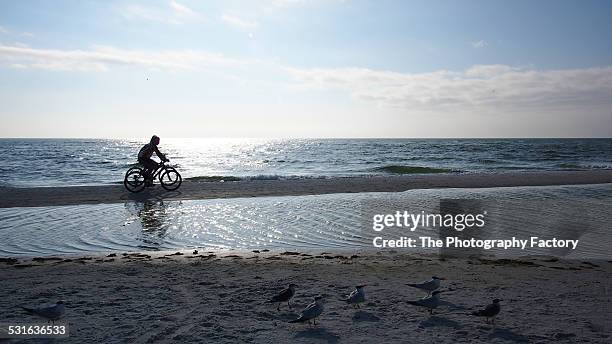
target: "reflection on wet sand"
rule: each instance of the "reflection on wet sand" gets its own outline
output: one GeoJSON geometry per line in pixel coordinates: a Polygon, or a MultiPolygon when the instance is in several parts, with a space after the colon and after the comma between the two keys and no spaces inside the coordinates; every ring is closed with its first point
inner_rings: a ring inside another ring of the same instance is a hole
{"type": "Polygon", "coordinates": [[[149,201],[142,202],[126,203],[125,205],[128,210],[136,215],[139,219],[141,224],[142,230],[138,238],[143,243],[139,245],[140,248],[153,249],[159,249],[163,244],[167,235],[167,230],[170,225],[170,221],[168,221],[168,205],[161,200],[147,200],[149,201]]]}

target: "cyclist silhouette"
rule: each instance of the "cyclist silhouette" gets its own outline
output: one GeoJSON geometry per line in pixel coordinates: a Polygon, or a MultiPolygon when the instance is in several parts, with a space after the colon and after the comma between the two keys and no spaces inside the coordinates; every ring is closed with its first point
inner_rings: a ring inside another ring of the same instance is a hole
{"type": "Polygon", "coordinates": [[[138,154],[138,162],[143,164],[146,177],[146,186],[150,186],[153,185],[152,179],[153,173],[158,167],[158,163],[151,158],[154,152],[162,161],[170,161],[159,150],[157,146],[160,142],[160,138],[153,134],[149,143],[144,145],[140,150],[138,154]]]}

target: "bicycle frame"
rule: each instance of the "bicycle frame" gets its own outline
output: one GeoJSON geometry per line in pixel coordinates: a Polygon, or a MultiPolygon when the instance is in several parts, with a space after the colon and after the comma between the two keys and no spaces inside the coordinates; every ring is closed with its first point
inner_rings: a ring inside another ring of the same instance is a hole
{"type": "Polygon", "coordinates": [[[166,166],[164,161],[163,160],[153,172],[152,175],[152,180],[154,180],[159,177],[162,172],[166,170],[166,166]]]}

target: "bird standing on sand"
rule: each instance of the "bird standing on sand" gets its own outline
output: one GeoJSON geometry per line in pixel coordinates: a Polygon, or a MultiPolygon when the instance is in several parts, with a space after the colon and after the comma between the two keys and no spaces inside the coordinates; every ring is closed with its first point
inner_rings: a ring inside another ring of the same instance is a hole
{"type": "Polygon", "coordinates": [[[324,300],[322,296],[315,296],[314,301],[305,308],[297,319],[289,321],[289,323],[295,323],[308,321],[309,324],[311,324],[311,319],[316,326],[316,318],[321,315],[324,309],[324,300]]]}
{"type": "Polygon", "coordinates": [[[341,299],[341,301],[345,301],[349,304],[353,304],[354,308],[360,308],[359,304],[365,302],[365,292],[364,287],[367,285],[358,285],[355,290],[350,293],[345,299],[341,299]]]}
{"type": "Polygon", "coordinates": [[[476,311],[472,312],[471,315],[485,317],[487,324],[489,321],[489,319],[492,319],[492,323],[494,324],[495,318],[499,313],[501,309],[500,303],[499,302],[503,300],[498,299],[494,299],[491,304],[488,305],[483,309],[476,311]]]}
{"type": "Polygon", "coordinates": [[[442,291],[435,291],[431,294],[432,295],[419,300],[413,301],[407,301],[407,303],[413,305],[429,309],[430,314],[433,314],[433,310],[437,308],[439,304],[439,295],[442,291]]]}
{"type": "Polygon", "coordinates": [[[22,307],[23,310],[30,314],[39,316],[53,322],[60,319],[65,312],[64,301],[60,300],[54,305],[49,307],[33,308],[22,307]]]}
{"type": "Polygon", "coordinates": [[[432,292],[439,288],[440,286],[440,282],[441,280],[445,280],[445,278],[435,277],[437,276],[433,276],[430,280],[419,283],[413,284],[411,283],[406,285],[419,289],[423,290],[428,292],[428,296],[431,296],[432,292]]]}
{"type": "Polygon", "coordinates": [[[295,289],[297,286],[296,284],[290,283],[287,288],[283,290],[278,294],[272,297],[269,302],[274,303],[278,303],[278,305],[277,310],[280,311],[280,304],[284,302],[287,302],[289,308],[291,308],[290,300],[295,294],[295,289]]]}

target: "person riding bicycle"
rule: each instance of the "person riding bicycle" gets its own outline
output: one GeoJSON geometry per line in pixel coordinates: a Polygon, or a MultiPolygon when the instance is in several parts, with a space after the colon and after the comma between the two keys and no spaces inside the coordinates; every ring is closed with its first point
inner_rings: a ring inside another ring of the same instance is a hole
{"type": "Polygon", "coordinates": [[[146,177],[146,185],[151,187],[152,183],[153,172],[158,168],[159,164],[151,158],[154,152],[162,161],[170,161],[159,151],[158,146],[160,142],[160,137],[153,135],[149,143],[144,145],[140,150],[138,154],[138,162],[144,166],[145,170],[144,170],[146,177]]]}

